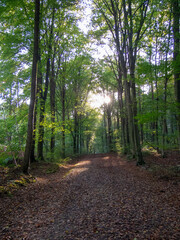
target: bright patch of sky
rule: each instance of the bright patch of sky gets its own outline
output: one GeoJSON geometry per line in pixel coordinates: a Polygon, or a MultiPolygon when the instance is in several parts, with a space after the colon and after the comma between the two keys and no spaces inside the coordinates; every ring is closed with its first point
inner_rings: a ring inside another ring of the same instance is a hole
{"type": "Polygon", "coordinates": [[[150,86],[147,84],[146,84],[141,87],[141,88],[144,93],[144,94],[148,94],[150,91],[150,86]]]}
{"type": "Polygon", "coordinates": [[[109,96],[105,94],[100,93],[94,94],[95,93],[90,93],[89,95],[88,102],[92,108],[98,108],[102,107],[102,105],[110,103],[111,100],[109,96]]]}
{"type": "MultiPolygon", "coordinates": [[[[78,14],[81,19],[81,20],[78,21],[78,26],[84,34],[88,34],[89,31],[92,30],[91,20],[92,12],[91,6],[92,2],[91,0],[85,0],[87,1],[82,1],[80,5],[81,6],[81,10],[79,14],[78,14]]],[[[111,36],[111,35],[110,35],[105,38],[102,37],[101,42],[99,42],[94,39],[93,42],[90,43],[88,47],[90,47],[92,50],[92,56],[97,60],[102,59],[106,56],[114,54],[113,53],[112,49],[109,46],[109,40],[111,36]]]]}
{"type": "Polygon", "coordinates": [[[81,10],[80,15],[81,19],[82,20],[78,21],[78,25],[81,30],[86,34],[88,33],[88,32],[91,28],[91,17],[92,13],[91,6],[91,1],[87,0],[82,2],[81,3],[81,10]]]}
{"type": "MultiPolygon", "coordinates": [[[[88,34],[89,31],[92,30],[91,19],[92,11],[91,7],[92,1],[90,0],[86,0],[81,2],[81,10],[79,14],[79,16],[81,19],[82,20],[78,21],[78,26],[84,34],[88,34]]],[[[102,38],[100,43],[95,39],[89,44],[88,48],[92,49],[91,53],[94,59],[98,61],[100,59],[102,59],[110,54],[112,55],[113,53],[110,47],[109,46],[109,40],[110,36],[107,36],[107,38],[102,38]]],[[[93,108],[100,108],[105,104],[111,103],[110,102],[111,100],[109,96],[105,94],[101,93],[95,93],[91,92],[89,95],[88,100],[89,105],[93,108]]]]}

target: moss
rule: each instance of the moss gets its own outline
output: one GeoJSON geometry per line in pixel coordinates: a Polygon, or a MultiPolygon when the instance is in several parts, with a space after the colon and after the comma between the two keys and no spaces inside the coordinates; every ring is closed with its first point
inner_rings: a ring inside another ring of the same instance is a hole
{"type": "Polygon", "coordinates": [[[59,165],[57,164],[52,164],[46,171],[47,174],[49,174],[57,172],[59,169],[59,165]]]}
{"type": "Polygon", "coordinates": [[[24,179],[20,179],[22,180],[15,180],[14,183],[21,186],[26,186],[27,184],[26,180],[25,182],[24,179]]]}
{"type": "Polygon", "coordinates": [[[4,186],[0,186],[0,195],[5,195],[12,196],[12,192],[18,189],[23,186],[27,186],[30,183],[36,182],[35,178],[31,176],[26,177],[24,176],[20,176],[20,179],[12,180],[11,180],[4,186]]]}
{"type": "Polygon", "coordinates": [[[152,172],[152,173],[160,178],[160,179],[169,180],[173,179],[177,177],[180,177],[180,168],[177,166],[162,166],[154,164],[152,165],[151,165],[149,169],[147,170],[151,172],[152,172]]]}
{"type": "Polygon", "coordinates": [[[64,174],[63,178],[65,178],[74,170],[72,169],[70,170],[66,173],[64,174]]]}

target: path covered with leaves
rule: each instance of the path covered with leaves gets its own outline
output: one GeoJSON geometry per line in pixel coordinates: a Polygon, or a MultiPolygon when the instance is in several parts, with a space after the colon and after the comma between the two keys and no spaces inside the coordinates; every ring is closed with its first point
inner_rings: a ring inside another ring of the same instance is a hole
{"type": "Polygon", "coordinates": [[[30,185],[19,190],[11,197],[4,197],[0,199],[0,209],[1,213],[0,220],[0,240],[8,240],[12,239],[17,240],[61,240],[65,239],[74,240],[78,239],[85,240],[128,239],[132,240],[149,239],[160,240],[158,239],[176,240],[180,239],[180,233],[179,202],[180,198],[179,191],[179,182],[175,180],[162,179],[155,176],[144,168],[135,166],[135,162],[128,162],[123,160],[115,155],[105,154],[107,155],[93,155],[82,158],[80,162],[72,167],[70,172],[65,171],[61,171],[48,175],[43,175],[37,178],[37,182],[30,185]]]}

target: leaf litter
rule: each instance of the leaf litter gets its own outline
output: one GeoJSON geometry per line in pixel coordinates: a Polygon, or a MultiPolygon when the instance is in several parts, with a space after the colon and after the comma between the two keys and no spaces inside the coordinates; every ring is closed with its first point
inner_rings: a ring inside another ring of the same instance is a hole
{"type": "Polygon", "coordinates": [[[180,240],[180,235],[179,201],[180,199],[179,184],[179,179],[177,175],[166,178],[162,178],[160,168],[156,172],[153,169],[155,163],[164,161],[161,166],[169,161],[162,160],[158,157],[146,156],[147,167],[137,167],[134,161],[127,161],[120,157],[114,154],[95,154],[82,157],[77,165],[73,165],[66,169],[62,168],[55,173],[38,175],[36,183],[30,184],[17,190],[11,198],[7,196],[0,199],[0,239],[3,240],[67,240],[92,240],[128,239],[137,240],[145,239],[156,240],[163,239],[180,240]]]}

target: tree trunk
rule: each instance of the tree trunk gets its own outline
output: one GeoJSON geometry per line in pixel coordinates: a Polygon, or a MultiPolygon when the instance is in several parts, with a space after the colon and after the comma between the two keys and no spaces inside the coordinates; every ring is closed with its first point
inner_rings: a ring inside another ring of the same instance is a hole
{"type": "Polygon", "coordinates": [[[52,22],[51,27],[49,40],[48,45],[48,53],[46,65],[46,73],[45,88],[44,93],[42,88],[41,87],[40,104],[40,112],[39,129],[38,146],[38,159],[40,160],[44,160],[43,153],[44,135],[44,125],[45,111],[45,107],[48,91],[49,82],[50,70],[51,59],[52,47],[53,28],[54,26],[54,15],[55,9],[53,9],[52,16],[52,22]]]}
{"type": "Polygon", "coordinates": [[[62,157],[65,158],[65,90],[66,92],[65,86],[65,82],[64,77],[63,75],[62,90],[62,94],[61,92],[62,98],[62,157]]]}
{"type": "Polygon", "coordinates": [[[75,105],[74,114],[74,154],[77,154],[78,152],[78,118],[77,109],[77,105],[75,105]]]}
{"type": "Polygon", "coordinates": [[[167,137],[166,137],[168,133],[167,124],[167,119],[166,121],[167,115],[167,89],[168,79],[169,81],[168,76],[168,55],[167,57],[168,53],[169,46],[170,34],[170,23],[169,26],[169,35],[168,44],[166,52],[165,65],[165,72],[164,89],[164,111],[163,111],[164,113],[162,119],[163,117],[162,122],[162,127],[163,125],[162,132],[162,148],[161,152],[162,157],[165,157],[165,146],[167,143],[167,137]]]}
{"type": "Polygon", "coordinates": [[[55,81],[54,66],[54,62],[56,51],[54,48],[54,54],[53,54],[51,70],[50,85],[50,97],[51,113],[51,122],[52,126],[51,131],[51,141],[50,145],[51,153],[51,157],[52,159],[54,158],[53,154],[54,156],[55,140],[55,99],[56,85],[55,81]]]}
{"type": "Polygon", "coordinates": [[[33,137],[31,149],[31,162],[32,162],[36,161],[35,154],[35,144],[36,136],[37,128],[36,130],[37,114],[38,99],[38,95],[40,91],[42,83],[42,79],[41,66],[41,59],[40,54],[39,52],[39,57],[38,70],[37,85],[36,97],[35,108],[34,118],[33,131],[33,137]]]}
{"type": "Polygon", "coordinates": [[[35,146],[36,132],[36,127],[37,113],[37,100],[36,98],[35,109],[34,116],[33,131],[33,136],[31,148],[31,157],[30,155],[31,162],[35,162],[36,161],[35,156],[35,146]]]}
{"type": "Polygon", "coordinates": [[[107,116],[108,130],[108,146],[109,152],[112,152],[113,151],[112,136],[112,127],[111,112],[111,107],[109,103],[106,107],[107,116]]]}
{"type": "Polygon", "coordinates": [[[133,102],[133,112],[134,128],[134,136],[135,146],[137,162],[137,165],[142,165],[146,162],[144,162],[141,150],[140,137],[139,135],[138,122],[136,118],[137,114],[137,106],[136,93],[135,80],[134,73],[131,74],[132,82],[132,94],[133,98],[132,96],[133,102]]]}
{"type": "MultiPolygon", "coordinates": [[[[142,103],[141,100],[142,102],[141,97],[141,89],[139,86],[138,90],[139,104],[139,113],[142,114],[142,103]]],[[[140,124],[140,141],[142,145],[144,140],[144,139],[143,124],[140,124]]]]}
{"type": "Polygon", "coordinates": [[[29,110],[28,121],[28,126],[27,135],[25,152],[24,159],[23,171],[24,173],[28,173],[28,170],[30,166],[30,162],[31,148],[33,136],[34,115],[35,109],[36,94],[37,82],[38,63],[39,59],[39,26],[40,6],[40,0],[35,0],[35,11],[34,30],[34,42],[33,61],[32,69],[31,88],[31,94],[29,110]]]}
{"type": "Polygon", "coordinates": [[[177,0],[172,0],[173,14],[173,28],[174,46],[174,54],[173,58],[174,62],[174,74],[175,90],[175,94],[177,105],[177,122],[178,134],[178,138],[179,152],[180,150],[180,55],[179,32],[179,24],[180,12],[179,1],[177,0]]]}
{"type": "Polygon", "coordinates": [[[157,44],[158,39],[156,37],[156,46],[155,61],[155,79],[156,95],[156,115],[157,115],[155,123],[156,139],[156,147],[158,154],[159,152],[159,122],[158,124],[159,120],[159,116],[158,118],[159,112],[159,98],[158,83],[158,77],[157,64],[157,60],[158,44],[157,46],[158,42],[157,44]]]}
{"type": "Polygon", "coordinates": [[[123,149],[123,153],[126,154],[128,150],[127,147],[126,129],[125,122],[125,115],[123,101],[123,92],[122,81],[122,77],[120,73],[119,76],[120,74],[118,81],[118,99],[120,112],[121,124],[121,142],[123,149]]]}
{"type": "Polygon", "coordinates": [[[49,81],[50,65],[50,59],[48,56],[46,67],[46,78],[44,94],[42,88],[41,90],[40,107],[40,112],[39,127],[38,144],[38,160],[44,160],[43,153],[44,134],[44,126],[45,110],[45,105],[47,97],[49,81]]]}
{"type": "Polygon", "coordinates": [[[129,148],[131,152],[133,158],[134,157],[136,156],[135,142],[134,137],[134,122],[132,108],[132,101],[130,91],[130,82],[127,81],[127,78],[125,81],[125,90],[126,106],[127,113],[128,125],[129,141],[129,148]]]}
{"type": "Polygon", "coordinates": [[[103,114],[103,130],[104,128],[103,135],[104,136],[103,147],[104,153],[107,153],[108,152],[107,145],[108,147],[108,142],[107,129],[107,125],[105,111],[106,113],[105,105],[104,103],[104,107],[103,111],[104,109],[103,114]]]}

